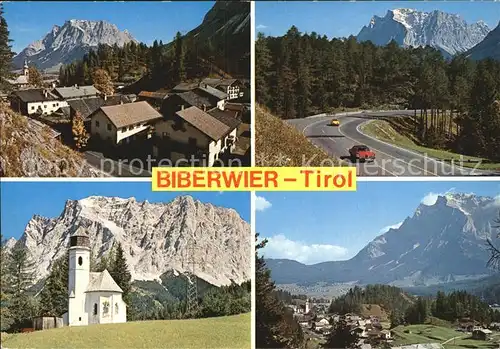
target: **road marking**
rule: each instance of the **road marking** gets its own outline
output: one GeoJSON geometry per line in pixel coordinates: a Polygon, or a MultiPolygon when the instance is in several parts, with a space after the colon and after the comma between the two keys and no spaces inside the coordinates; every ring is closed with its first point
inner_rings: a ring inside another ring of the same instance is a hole
{"type": "MultiPolygon", "coordinates": [[[[376,151],[392,158],[395,159],[402,161],[403,163],[408,165],[410,167],[414,167],[419,169],[423,171],[431,174],[434,176],[438,176],[438,175],[422,168],[416,165],[411,164],[403,160],[388,154],[378,149],[372,147],[372,149],[376,150],[376,151]]],[[[341,130],[341,128],[339,128],[339,132],[345,137],[356,143],[360,143],[358,141],[344,134],[341,130]]],[[[355,129],[359,132],[358,127],[360,126],[358,125],[359,126],[355,129]]]]}

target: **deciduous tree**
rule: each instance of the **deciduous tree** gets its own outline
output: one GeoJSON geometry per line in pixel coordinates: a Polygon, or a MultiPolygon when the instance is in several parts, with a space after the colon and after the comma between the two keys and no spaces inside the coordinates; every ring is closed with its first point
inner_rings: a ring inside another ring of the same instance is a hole
{"type": "Polygon", "coordinates": [[[114,89],[112,81],[110,76],[106,70],[102,69],[97,69],[93,72],[92,77],[92,81],[95,88],[104,94],[108,96],[110,96],[114,94],[114,89]]]}
{"type": "Polygon", "coordinates": [[[89,138],[89,135],[85,127],[83,119],[80,113],[76,112],[73,118],[72,123],[72,130],[73,138],[75,143],[75,147],[79,150],[80,150],[86,146],[89,138]]]}

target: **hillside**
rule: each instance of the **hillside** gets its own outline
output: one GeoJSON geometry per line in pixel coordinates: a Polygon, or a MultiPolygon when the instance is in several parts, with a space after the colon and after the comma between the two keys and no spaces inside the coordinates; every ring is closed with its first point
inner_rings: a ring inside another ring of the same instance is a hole
{"type": "Polygon", "coordinates": [[[2,334],[2,346],[21,349],[33,348],[35,342],[37,349],[78,348],[200,348],[249,348],[251,344],[250,322],[251,318],[249,313],[235,316],[189,320],[148,321],[130,322],[122,324],[112,324],[75,327],[67,327],[30,333],[12,334],[2,334]]]}
{"type": "Polygon", "coordinates": [[[420,204],[411,216],[407,217],[398,228],[392,228],[369,243],[354,257],[346,261],[336,261],[307,265],[288,260],[265,260],[273,279],[277,284],[290,284],[295,283],[312,285],[319,282],[334,283],[355,282],[359,284],[382,283],[401,287],[426,286],[461,281],[479,279],[494,273],[486,266],[490,255],[486,241],[495,237],[495,229],[493,223],[498,216],[499,207],[495,198],[458,193],[449,193],[438,197],[435,203],[431,205],[420,204]]]}
{"type": "Polygon", "coordinates": [[[250,77],[250,3],[242,1],[231,2],[217,1],[212,9],[206,14],[202,23],[196,28],[186,34],[185,39],[188,47],[193,46],[203,50],[206,46],[210,45],[215,59],[215,65],[227,72],[233,75],[238,75],[244,77],[250,77]]]}
{"type": "Polygon", "coordinates": [[[2,125],[0,129],[0,176],[11,177],[100,177],[106,175],[87,163],[80,154],[62,144],[59,140],[53,138],[57,134],[50,128],[39,122],[14,112],[8,106],[0,104],[0,121],[2,125]]]}
{"type": "Polygon", "coordinates": [[[500,60],[500,21],[498,26],[486,36],[486,38],[468,51],[466,55],[470,58],[477,60],[488,58],[492,58],[496,60],[500,60]]]}
{"type": "MultiPolygon", "coordinates": [[[[201,24],[180,38],[184,52],[184,67],[186,75],[184,82],[198,80],[207,76],[221,78],[248,78],[250,74],[250,2],[231,2],[217,1],[210,11],[206,14],[201,24]]],[[[151,55],[162,57],[159,62],[151,67],[151,74],[147,74],[133,84],[124,89],[132,93],[138,93],[143,90],[154,91],[162,89],[170,89],[180,82],[177,78],[175,62],[172,58],[175,54],[177,42],[175,40],[156,49],[160,52],[151,55]]],[[[153,44],[152,51],[156,50],[153,44]]]]}
{"type": "Polygon", "coordinates": [[[287,124],[279,118],[273,115],[265,108],[257,104],[256,108],[255,125],[255,130],[256,166],[303,166],[304,160],[312,160],[309,166],[329,166],[333,162],[338,164],[337,160],[333,159],[326,153],[309,142],[305,136],[298,132],[296,128],[287,124]]]}

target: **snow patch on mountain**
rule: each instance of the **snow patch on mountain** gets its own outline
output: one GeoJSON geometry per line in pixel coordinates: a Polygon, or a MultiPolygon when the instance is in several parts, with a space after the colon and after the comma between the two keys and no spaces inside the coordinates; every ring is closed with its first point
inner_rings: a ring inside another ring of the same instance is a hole
{"type": "Polygon", "coordinates": [[[399,9],[389,10],[384,17],[374,16],[368,25],[363,27],[357,36],[358,41],[371,41],[377,45],[385,45],[393,40],[401,46],[408,47],[417,47],[430,46],[439,50],[446,56],[452,56],[466,51],[473,47],[483,40],[490,31],[490,28],[482,21],[478,21],[477,23],[469,24],[459,16],[455,14],[451,14],[436,10],[431,12],[423,12],[412,9],[401,8],[399,9]]]}
{"type": "Polygon", "coordinates": [[[72,19],[65,22],[63,26],[55,25],[45,37],[30,44],[13,59],[13,63],[16,68],[20,68],[26,60],[40,69],[48,69],[56,67],[62,64],[68,64],[75,60],[80,59],[91,50],[97,48],[99,44],[103,44],[111,46],[116,45],[120,47],[129,42],[138,42],[127,30],[121,31],[113,24],[103,21],[93,21],[72,19]]]}

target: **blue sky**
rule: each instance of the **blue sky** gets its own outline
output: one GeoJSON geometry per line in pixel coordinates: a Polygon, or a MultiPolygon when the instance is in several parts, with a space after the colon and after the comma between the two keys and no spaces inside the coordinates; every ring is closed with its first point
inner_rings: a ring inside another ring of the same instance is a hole
{"type": "Polygon", "coordinates": [[[321,2],[263,2],[256,1],[256,32],[262,32],[268,36],[281,36],[294,24],[301,32],[310,32],[314,31],[322,35],[326,35],[330,38],[335,37],[346,37],[350,35],[357,35],[363,26],[369,24],[370,20],[374,15],[383,16],[391,9],[402,8],[412,8],[427,12],[438,10],[461,15],[469,24],[483,19],[492,29],[498,25],[500,18],[500,2],[481,2],[459,1],[452,2],[434,1],[419,2],[411,1],[379,1],[321,2]]]}
{"type": "Polygon", "coordinates": [[[197,193],[151,192],[151,182],[23,182],[0,182],[1,210],[1,231],[4,238],[14,237],[19,238],[24,231],[26,225],[33,215],[37,214],[46,217],[52,218],[60,215],[67,199],[76,200],[95,195],[113,196],[125,198],[134,197],[139,201],[160,202],[168,202],[180,195],[190,195],[201,201],[219,206],[235,209],[245,221],[250,222],[250,194],[246,192],[201,192],[197,193]]]}
{"type": "Polygon", "coordinates": [[[126,29],[138,40],[150,45],[155,39],[170,42],[178,31],[183,33],[193,29],[201,23],[205,15],[214,4],[214,1],[172,2],[129,1],[123,2],[82,2],[78,1],[68,2],[22,2],[8,2],[4,4],[5,15],[9,28],[14,51],[18,53],[30,43],[42,39],[56,25],[62,26],[66,20],[74,19],[91,20],[104,20],[114,24],[122,31],[126,29]]]}
{"type": "Polygon", "coordinates": [[[294,259],[307,264],[311,264],[323,261],[350,259],[369,242],[393,226],[397,226],[407,217],[412,215],[420,203],[433,204],[438,195],[451,191],[456,192],[472,193],[483,196],[497,197],[500,206],[500,181],[494,182],[383,182],[357,182],[357,192],[274,192],[258,193],[256,201],[256,231],[262,237],[271,238],[264,252],[265,257],[294,259]]]}

